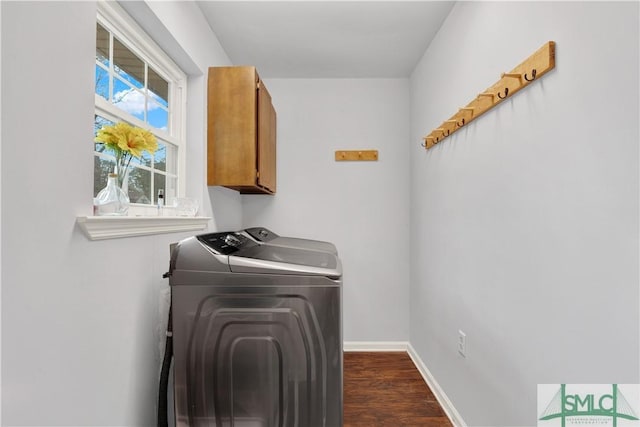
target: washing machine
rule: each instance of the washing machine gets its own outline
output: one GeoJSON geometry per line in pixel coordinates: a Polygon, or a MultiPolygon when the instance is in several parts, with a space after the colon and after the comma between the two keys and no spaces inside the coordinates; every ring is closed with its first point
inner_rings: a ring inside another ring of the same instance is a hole
{"type": "Polygon", "coordinates": [[[329,242],[291,237],[283,237],[264,227],[253,227],[242,230],[241,233],[259,243],[268,244],[274,246],[279,246],[304,249],[328,252],[338,255],[337,249],[334,244],[329,242]]]}
{"type": "Polygon", "coordinates": [[[174,372],[174,392],[176,427],[222,426],[247,427],[342,427],[343,390],[342,321],[342,264],[335,253],[297,248],[259,244],[240,232],[223,232],[195,236],[179,242],[172,253],[169,275],[172,297],[174,372]]]}

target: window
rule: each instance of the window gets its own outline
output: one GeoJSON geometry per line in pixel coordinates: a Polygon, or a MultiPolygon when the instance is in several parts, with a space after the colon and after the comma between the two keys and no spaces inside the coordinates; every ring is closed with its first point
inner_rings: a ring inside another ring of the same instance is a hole
{"type": "MultiPolygon", "coordinates": [[[[154,204],[159,189],[163,189],[167,203],[184,193],[185,116],[186,76],[172,61],[115,2],[98,2],[98,11],[96,31],[95,94],[95,112],[94,133],[104,125],[122,121],[150,130],[158,139],[158,149],[152,156],[145,152],[141,159],[132,159],[127,185],[132,207],[154,204]]],[[[115,158],[98,143],[94,152],[94,197],[106,184],[108,173],[113,171],[115,158]]]]}

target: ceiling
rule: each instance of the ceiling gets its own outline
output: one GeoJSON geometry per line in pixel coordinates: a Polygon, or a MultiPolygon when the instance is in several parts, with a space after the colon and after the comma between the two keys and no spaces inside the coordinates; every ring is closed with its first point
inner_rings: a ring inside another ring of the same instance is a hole
{"type": "Polygon", "coordinates": [[[454,2],[428,1],[201,1],[197,3],[234,65],[255,65],[263,78],[387,78],[408,77],[432,40],[453,6],[454,2]]]}

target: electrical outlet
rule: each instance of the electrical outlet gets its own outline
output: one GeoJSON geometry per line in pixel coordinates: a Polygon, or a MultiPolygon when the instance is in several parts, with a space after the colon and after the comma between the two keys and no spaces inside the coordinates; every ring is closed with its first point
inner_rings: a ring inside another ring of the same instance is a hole
{"type": "Polygon", "coordinates": [[[458,343],[457,348],[458,346],[458,352],[464,357],[466,357],[466,335],[463,331],[459,330],[458,333],[458,343]]]}

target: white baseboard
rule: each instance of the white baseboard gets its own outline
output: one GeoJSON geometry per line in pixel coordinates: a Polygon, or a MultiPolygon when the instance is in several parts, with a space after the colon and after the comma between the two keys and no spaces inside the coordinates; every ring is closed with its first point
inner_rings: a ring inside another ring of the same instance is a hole
{"type": "Polygon", "coordinates": [[[370,342],[366,341],[345,341],[343,344],[343,350],[346,352],[392,352],[396,351],[401,352],[407,352],[409,343],[405,341],[393,341],[389,342],[379,341],[370,342]]]}
{"type": "Polygon", "coordinates": [[[466,424],[445,393],[439,385],[415,350],[409,342],[407,345],[407,351],[417,368],[437,399],[447,416],[454,426],[459,427],[466,427],[466,424]]]}

